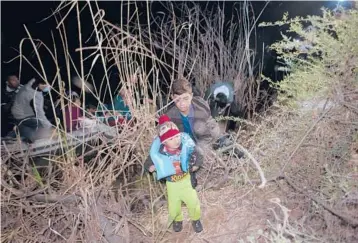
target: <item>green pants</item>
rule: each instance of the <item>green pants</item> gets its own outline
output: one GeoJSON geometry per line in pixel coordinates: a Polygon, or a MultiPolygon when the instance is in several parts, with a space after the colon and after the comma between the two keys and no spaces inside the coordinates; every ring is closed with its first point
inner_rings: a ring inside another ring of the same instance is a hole
{"type": "Polygon", "coordinates": [[[168,209],[169,213],[170,221],[183,221],[183,215],[181,207],[183,201],[185,203],[188,209],[189,216],[191,220],[199,220],[201,216],[200,203],[196,190],[192,188],[190,176],[189,174],[179,181],[175,182],[166,181],[168,197],[168,209]]]}

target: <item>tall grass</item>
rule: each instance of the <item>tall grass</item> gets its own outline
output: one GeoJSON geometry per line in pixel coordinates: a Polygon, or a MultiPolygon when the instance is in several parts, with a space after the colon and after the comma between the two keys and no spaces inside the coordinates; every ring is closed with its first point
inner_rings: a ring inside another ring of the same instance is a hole
{"type": "Polygon", "coordinates": [[[5,221],[2,225],[2,237],[4,242],[17,241],[69,242],[80,241],[135,242],[134,237],[161,238],[163,234],[154,230],[154,217],[152,217],[153,228],[150,232],[130,217],[137,213],[131,209],[141,206],[154,212],[154,206],[163,196],[163,186],[148,176],[143,176],[142,165],[148,154],[149,145],[155,135],[156,104],[162,104],[162,93],[160,89],[163,85],[159,81],[165,71],[170,73],[169,88],[173,79],[179,76],[186,76],[193,80],[202,92],[212,83],[217,80],[228,80],[234,82],[238,100],[244,107],[248,107],[256,97],[257,84],[253,75],[254,58],[248,42],[253,22],[247,17],[249,5],[237,5],[237,13],[226,23],[223,10],[219,8],[210,12],[204,11],[197,6],[191,9],[186,4],[180,5],[181,17],[175,16],[174,5],[166,4],[172,15],[165,17],[161,23],[153,21],[150,10],[151,6],[147,3],[146,21],[141,21],[138,3],[122,3],[119,15],[128,16],[117,24],[110,23],[97,2],[61,2],[51,17],[56,19],[57,27],[52,34],[53,41],[52,46],[37,39],[26,29],[28,36],[22,40],[19,47],[20,68],[27,63],[45,80],[54,87],[51,97],[53,110],[55,110],[55,95],[61,98],[59,104],[63,113],[66,105],[71,102],[64,94],[66,90],[73,90],[71,80],[75,75],[81,80],[82,90],[81,97],[83,113],[89,94],[101,105],[108,101],[112,103],[117,92],[124,89],[131,101],[129,105],[135,122],[133,126],[125,125],[119,130],[114,128],[115,139],[109,140],[103,136],[98,136],[96,142],[84,143],[77,149],[68,146],[69,137],[65,127],[60,126],[57,118],[58,141],[61,145],[61,154],[45,158],[48,164],[40,174],[34,174],[28,157],[24,155],[24,162],[13,156],[2,156],[2,217],[5,221]],[[71,16],[76,18],[78,43],[75,56],[70,53],[66,24],[73,24],[71,16]],[[22,53],[22,47],[25,42],[31,42],[40,66],[36,66],[22,53]],[[39,48],[51,56],[56,69],[55,75],[50,74],[41,58],[39,48]],[[93,25],[92,32],[88,40],[83,31],[85,25],[93,25]],[[152,96],[153,102],[141,104],[139,94],[146,99],[152,96]],[[115,69],[117,82],[114,87],[110,77],[115,69]],[[84,22],[84,15],[90,15],[92,23],[84,22]],[[244,25],[234,24],[241,19],[244,25]],[[93,85],[95,89],[89,89],[89,85],[93,85]],[[151,30],[157,23],[156,30],[151,30]],[[97,73],[104,73],[101,78],[97,73]],[[56,44],[59,38],[61,45],[56,44]]]}
{"type": "Polygon", "coordinates": [[[259,80],[257,80],[253,70],[257,69],[258,60],[255,59],[254,50],[255,46],[249,46],[255,38],[255,21],[254,14],[250,11],[250,7],[245,1],[244,3],[234,4],[230,15],[224,5],[223,7],[216,6],[211,8],[198,5],[182,4],[173,4],[167,3],[162,5],[166,12],[153,13],[153,24],[160,31],[152,32],[149,29],[144,32],[144,40],[149,41],[160,56],[166,62],[171,64],[171,69],[167,71],[172,79],[183,76],[192,81],[203,96],[211,84],[220,81],[227,81],[233,83],[236,96],[236,100],[243,108],[243,110],[254,110],[257,103],[259,80]]]}

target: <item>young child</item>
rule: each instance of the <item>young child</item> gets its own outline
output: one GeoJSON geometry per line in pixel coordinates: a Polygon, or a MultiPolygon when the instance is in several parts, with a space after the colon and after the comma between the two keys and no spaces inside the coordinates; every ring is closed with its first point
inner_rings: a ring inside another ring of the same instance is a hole
{"type": "Polygon", "coordinates": [[[189,172],[198,170],[202,162],[195,148],[195,144],[188,134],[180,132],[176,125],[172,122],[168,116],[164,115],[159,118],[159,128],[158,130],[159,136],[153,141],[150,152],[150,156],[153,163],[146,169],[153,173],[156,169],[158,180],[165,178],[166,182],[168,198],[168,208],[170,220],[173,221],[173,230],[179,233],[182,229],[183,213],[182,215],[181,205],[183,201],[186,204],[194,231],[197,233],[201,232],[203,229],[200,219],[201,215],[200,206],[200,202],[196,191],[192,185],[189,172]]]}

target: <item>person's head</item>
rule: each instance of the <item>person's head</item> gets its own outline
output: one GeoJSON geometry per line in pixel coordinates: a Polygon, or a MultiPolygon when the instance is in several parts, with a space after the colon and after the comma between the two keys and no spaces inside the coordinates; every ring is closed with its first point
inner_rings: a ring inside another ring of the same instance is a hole
{"type": "Polygon", "coordinates": [[[32,84],[32,88],[38,91],[43,91],[41,92],[47,93],[51,90],[51,86],[44,80],[40,78],[36,78],[32,84]]]}
{"type": "Polygon", "coordinates": [[[79,95],[78,96],[77,92],[73,91],[69,92],[66,93],[66,94],[68,97],[70,104],[76,105],[79,106],[81,105],[81,103],[79,95]]]}
{"type": "Polygon", "coordinates": [[[124,87],[123,87],[119,90],[118,95],[121,96],[124,100],[128,95],[128,90],[124,87]]]}
{"type": "Polygon", "coordinates": [[[129,92],[129,89],[125,88],[127,87],[122,87],[118,93],[119,96],[121,96],[125,104],[127,105],[131,104],[131,96],[129,92]]]}
{"type": "Polygon", "coordinates": [[[10,74],[12,75],[7,76],[7,85],[11,88],[15,89],[18,88],[18,87],[20,84],[18,77],[14,74],[10,74]]]}
{"type": "Polygon", "coordinates": [[[95,106],[91,104],[90,103],[87,107],[87,112],[88,112],[93,115],[95,114],[96,110],[97,110],[95,106]]]}
{"type": "Polygon", "coordinates": [[[181,144],[181,137],[180,132],[178,128],[170,119],[167,115],[163,115],[159,118],[159,122],[158,133],[161,143],[167,147],[169,149],[174,150],[179,148],[181,144]]]}
{"type": "Polygon", "coordinates": [[[215,98],[215,102],[217,103],[220,108],[224,108],[228,103],[228,97],[223,93],[218,93],[215,98]]]}
{"type": "Polygon", "coordinates": [[[183,113],[187,113],[189,111],[193,96],[192,87],[190,83],[187,79],[183,78],[179,78],[173,82],[171,92],[172,96],[171,98],[173,99],[176,106],[179,110],[179,111],[183,113]]]}
{"type": "Polygon", "coordinates": [[[81,101],[79,97],[76,97],[73,102],[74,105],[77,106],[81,106],[81,101]]]}

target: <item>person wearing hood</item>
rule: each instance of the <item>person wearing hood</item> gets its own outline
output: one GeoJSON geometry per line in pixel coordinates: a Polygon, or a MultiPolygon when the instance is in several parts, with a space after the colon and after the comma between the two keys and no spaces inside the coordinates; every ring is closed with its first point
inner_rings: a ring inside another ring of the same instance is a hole
{"type": "Polygon", "coordinates": [[[45,114],[44,107],[44,100],[43,93],[49,92],[51,87],[47,82],[41,79],[32,79],[18,92],[16,96],[12,107],[11,112],[16,121],[19,130],[20,136],[26,139],[31,142],[33,142],[38,138],[40,134],[38,130],[43,129],[52,130],[52,124],[47,118],[45,114]]]}
{"type": "MultiPolygon", "coordinates": [[[[217,81],[210,86],[206,93],[204,98],[208,101],[210,108],[212,117],[215,118],[222,116],[237,117],[243,118],[245,114],[243,108],[235,100],[235,95],[233,83],[228,81],[217,81]]],[[[227,132],[229,127],[234,130],[236,126],[236,122],[231,120],[225,122],[224,132],[227,132]]]]}

